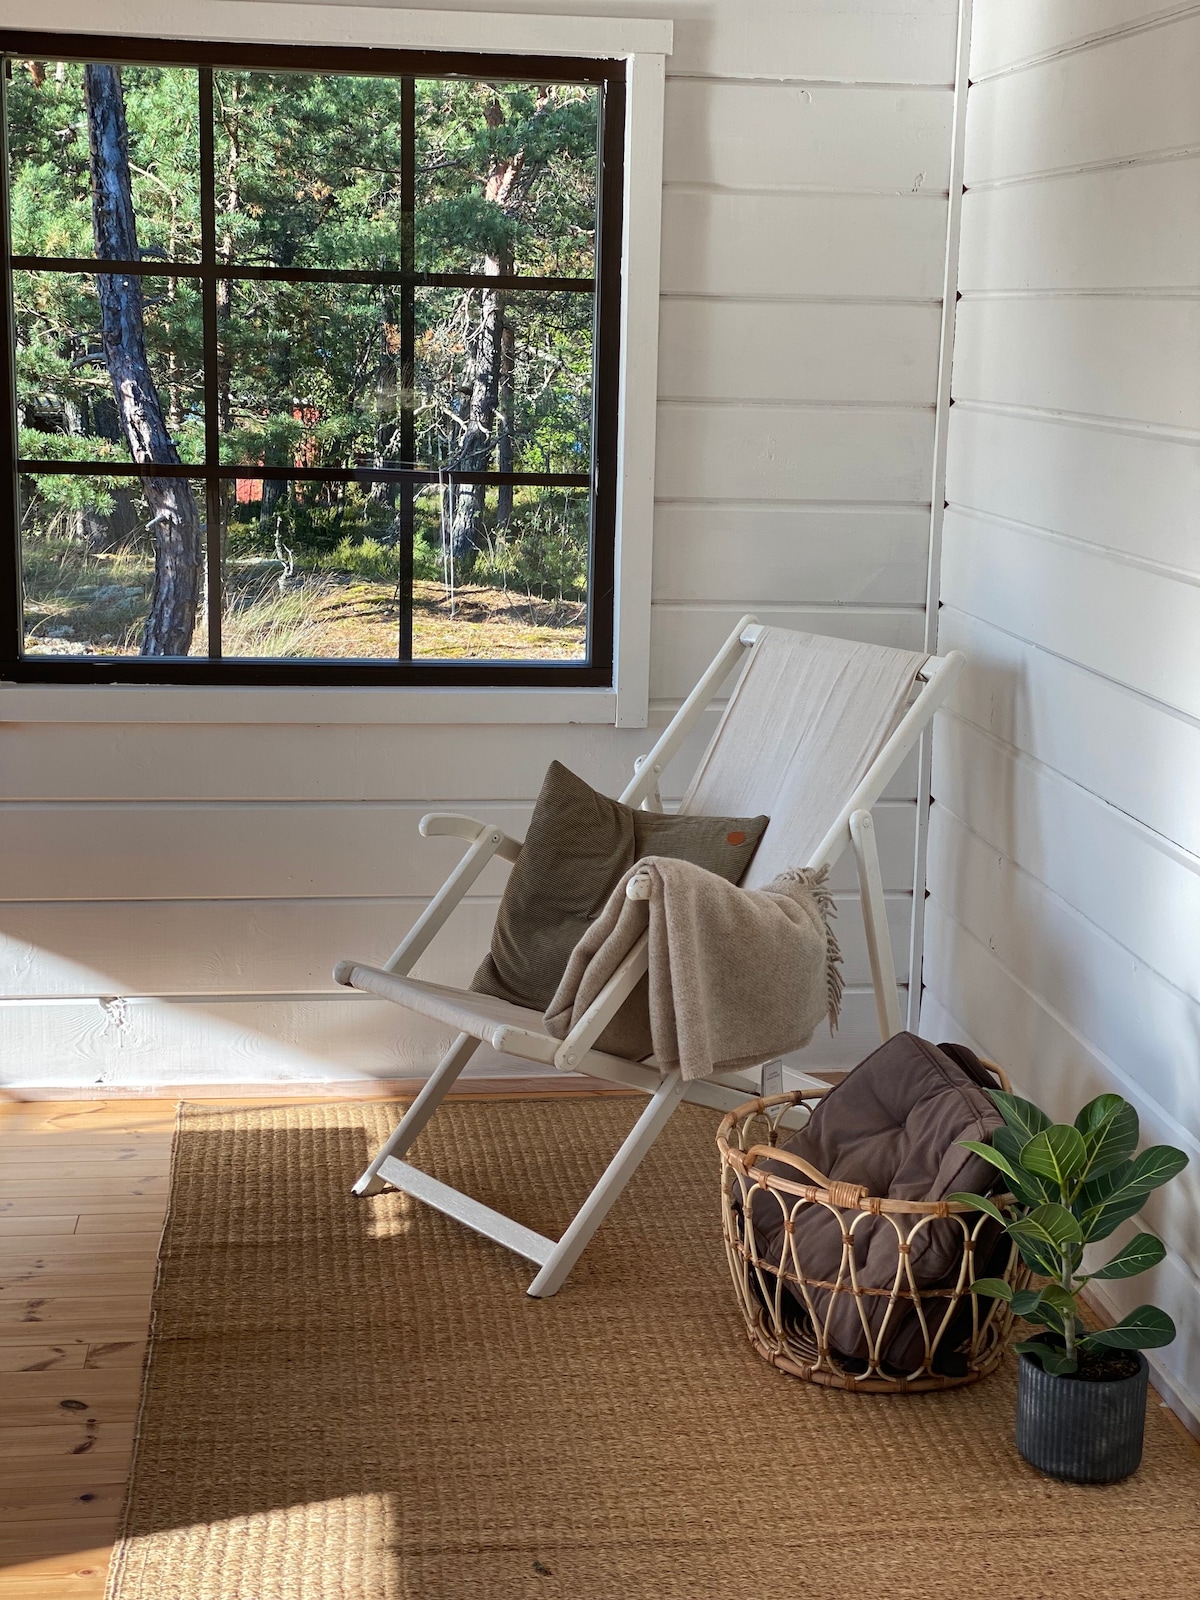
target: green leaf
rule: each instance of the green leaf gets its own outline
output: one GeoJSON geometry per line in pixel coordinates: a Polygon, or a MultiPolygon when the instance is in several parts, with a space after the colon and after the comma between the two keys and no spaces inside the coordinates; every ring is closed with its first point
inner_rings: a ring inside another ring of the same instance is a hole
{"type": "Polygon", "coordinates": [[[1033,1103],[1018,1096],[999,1090],[988,1090],[989,1094],[1003,1118],[1007,1127],[1025,1143],[1051,1125],[1050,1118],[1033,1103]]]}
{"type": "Polygon", "coordinates": [[[1079,1220],[1065,1207],[1056,1203],[1049,1203],[1036,1208],[1009,1226],[1009,1233],[1015,1237],[1049,1245],[1056,1250],[1061,1250],[1063,1246],[1080,1243],[1083,1237],[1079,1220]]]}
{"type": "Polygon", "coordinates": [[[1184,1152],[1174,1147],[1161,1145],[1149,1147],[1134,1159],[1128,1182],[1139,1186],[1143,1193],[1147,1193],[1167,1182],[1187,1165],[1188,1157],[1184,1152]]]}
{"type": "Polygon", "coordinates": [[[1135,1109],[1119,1095],[1107,1094],[1098,1097],[1083,1108],[1076,1120],[1076,1126],[1083,1136],[1087,1152],[1086,1172],[1089,1178],[1102,1174],[1118,1166],[1133,1155],[1139,1136],[1139,1122],[1135,1109]]]}
{"type": "Polygon", "coordinates": [[[1039,1292],[1043,1306],[1049,1306],[1059,1312],[1063,1317],[1070,1316],[1074,1318],[1076,1314],[1076,1303],[1074,1294],[1059,1284],[1048,1284],[1039,1292]]]}
{"type": "Polygon", "coordinates": [[[947,1197],[950,1201],[968,1206],[975,1210],[982,1211],[1006,1226],[1009,1220],[992,1199],[987,1197],[964,1191],[952,1193],[947,1197]]]}
{"type": "Polygon", "coordinates": [[[1010,1285],[1003,1280],[985,1277],[975,1280],[970,1286],[970,1293],[1004,1301],[1012,1301],[1014,1296],[1010,1285]]]}
{"type": "Polygon", "coordinates": [[[1027,1171],[1051,1180],[1063,1191],[1068,1189],[1073,1178],[1084,1169],[1087,1158],[1087,1150],[1083,1137],[1076,1128],[1063,1124],[1057,1124],[1043,1130],[1032,1138],[1021,1153],[1021,1166],[1027,1171]]]}
{"type": "Polygon", "coordinates": [[[1102,1094],[1086,1104],[1075,1118],[1075,1127],[1086,1139],[1095,1135],[1107,1125],[1126,1102],[1118,1094],[1102,1094]]]}
{"type": "Polygon", "coordinates": [[[1167,1313],[1152,1305],[1144,1305],[1137,1308],[1116,1325],[1089,1335],[1080,1343],[1090,1348],[1100,1346],[1128,1349],[1144,1349],[1161,1347],[1173,1341],[1177,1332],[1174,1322],[1167,1313]]]}
{"type": "Polygon", "coordinates": [[[1032,1355],[1037,1357],[1046,1371],[1054,1375],[1064,1375],[1075,1371],[1077,1367],[1076,1361],[1066,1356],[1065,1351],[1057,1350],[1036,1339],[1018,1342],[1014,1347],[1018,1352],[1032,1355]]]}
{"type": "Polygon", "coordinates": [[[1086,1240],[1092,1242],[1108,1237],[1119,1224],[1138,1211],[1147,1194],[1182,1170],[1188,1159],[1183,1152],[1168,1146],[1155,1146],[1147,1149],[1133,1161],[1122,1163],[1105,1174],[1087,1180],[1081,1188],[1073,1207],[1080,1218],[1086,1240]]]}
{"type": "MultiPolygon", "coordinates": [[[[1061,1271],[1062,1265],[1061,1254],[1047,1247],[1044,1243],[1028,1237],[1018,1237],[1017,1241],[1020,1255],[1025,1264],[1037,1272],[1050,1277],[1057,1276],[1061,1271]]],[[[1010,1225],[1010,1234],[1014,1232],[1014,1226],[1010,1225]]]]}
{"type": "Polygon", "coordinates": [[[994,1130],[991,1136],[993,1147],[1008,1158],[1018,1176],[1009,1179],[1011,1191],[1017,1199],[1028,1205],[1036,1205],[1049,1199],[1048,1192],[1040,1179],[1020,1168],[1020,1155],[1028,1141],[1015,1133],[1005,1125],[994,1130]]]}
{"type": "Polygon", "coordinates": [[[1140,1210],[1146,1195],[1140,1191],[1134,1191],[1119,1199],[1092,1209],[1084,1214],[1081,1220],[1086,1243],[1095,1243],[1109,1237],[1120,1224],[1136,1214],[1140,1210]]]}
{"type": "Polygon", "coordinates": [[[1027,1289],[1016,1292],[1011,1298],[1011,1303],[1014,1313],[1023,1318],[1029,1318],[1036,1312],[1041,1302],[1041,1291],[1036,1289],[1027,1289]]]}
{"type": "Polygon", "coordinates": [[[1152,1234],[1145,1232],[1140,1232],[1102,1268],[1089,1276],[1096,1279],[1116,1279],[1134,1276],[1158,1264],[1166,1255],[1166,1248],[1162,1241],[1152,1234]]]}
{"type": "Polygon", "coordinates": [[[958,1141],[960,1147],[968,1149],[981,1156],[1011,1180],[1018,1183],[1022,1180],[1019,1169],[1010,1161],[1008,1157],[991,1145],[971,1140],[958,1141]]]}

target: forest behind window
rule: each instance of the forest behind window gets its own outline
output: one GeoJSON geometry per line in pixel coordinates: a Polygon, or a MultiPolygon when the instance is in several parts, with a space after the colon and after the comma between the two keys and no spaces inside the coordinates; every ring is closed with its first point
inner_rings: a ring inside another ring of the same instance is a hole
{"type": "Polygon", "coordinates": [[[190,662],[337,664],[421,664],[510,663],[590,669],[602,681],[610,654],[616,393],[600,359],[616,339],[599,289],[619,238],[619,217],[605,216],[605,149],[613,146],[612,64],[560,63],[542,79],[435,71],[428,56],[391,72],[296,69],[294,61],[243,66],[32,59],[15,52],[5,58],[8,260],[15,368],[13,490],[18,535],[14,584],[23,662],[79,663],[190,662]]]}

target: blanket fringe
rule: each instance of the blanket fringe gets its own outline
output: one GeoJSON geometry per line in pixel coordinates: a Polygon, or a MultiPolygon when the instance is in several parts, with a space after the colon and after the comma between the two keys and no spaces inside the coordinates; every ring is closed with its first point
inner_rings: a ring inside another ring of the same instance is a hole
{"type": "Polygon", "coordinates": [[[829,867],[816,868],[795,868],[780,874],[781,878],[799,883],[811,894],[824,922],[826,938],[827,1002],[827,1019],[831,1035],[836,1034],[843,995],[842,955],[833,922],[837,914],[834,898],[828,886],[829,867]]]}

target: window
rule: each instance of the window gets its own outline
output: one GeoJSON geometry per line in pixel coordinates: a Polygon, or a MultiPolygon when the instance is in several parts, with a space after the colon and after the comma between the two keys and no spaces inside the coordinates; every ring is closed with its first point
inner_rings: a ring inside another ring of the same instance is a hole
{"type": "Polygon", "coordinates": [[[5,487],[16,533],[3,557],[4,676],[29,682],[610,685],[613,671],[625,61],[136,41],[86,37],[2,34],[5,209],[5,487]]]}

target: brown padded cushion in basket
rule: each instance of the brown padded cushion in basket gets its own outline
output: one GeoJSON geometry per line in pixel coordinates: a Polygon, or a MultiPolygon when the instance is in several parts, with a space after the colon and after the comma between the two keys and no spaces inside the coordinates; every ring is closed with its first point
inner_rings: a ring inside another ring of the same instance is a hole
{"type": "MultiPolygon", "coordinates": [[[[998,1086],[973,1053],[958,1045],[936,1046],[908,1032],[893,1036],[821,1099],[807,1124],[781,1144],[833,1180],[864,1186],[871,1196],[934,1201],[960,1190],[986,1193],[994,1186],[995,1168],[957,1142],[966,1138],[986,1142],[1002,1120],[981,1085],[998,1086]]],[[[802,1206],[794,1221],[796,1252],[808,1278],[836,1282],[842,1251],[840,1219],[821,1204],[802,1206]]],[[[949,1288],[956,1280],[962,1257],[962,1229],[956,1221],[932,1219],[912,1242],[910,1260],[919,1289],[949,1288]]],[[[894,1284],[898,1257],[896,1231],[887,1217],[863,1216],[854,1231],[854,1254],[860,1286],[887,1290],[894,1284]]],[[[916,1369],[924,1357],[924,1340],[915,1308],[890,1320],[880,1358],[898,1373],[916,1369]]],[[[854,1295],[840,1292],[826,1331],[831,1346],[843,1358],[865,1361],[869,1350],[854,1295]]],[[[779,1204],[760,1191],[752,1198],[751,1211],[759,1255],[776,1267],[781,1260],[784,1226],[779,1204]]],[[[980,1237],[975,1272],[983,1276],[1000,1235],[995,1224],[995,1237],[980,1237]]],[[[874,1337],[889,1304],[885,1296],[869,1296],[867,1316],[874,1337]]],[[[823,1323],[834,1291],[810,1288],[814,1306],[823,1323]]],[[[806,1182],[794,1169],[767,1161],[762,1165],[779,1176],[806,1182]]],[[[802,1291],[785,1281],[785,1287],[802,1311],[806,1309],[802,1291]]],[[[905,1235],[918,1218],[897,1218],[905,1235]]],[[[954,1346],[948,1337],[939,1348],[949,1354],[954,1346]]]]}
{"type": "Polygon", "coordinates": [[[472,980],[472,989],[545,1012],[558,987],[571,953],[626,871],[644,856],[681,858],[737,884],[747,869],[769,820],[766,816],[742,818],[668,814],[637,810],[598,792],[555,760],[548,768],[520,854],[510,874],[498,912],[490,950],[472,980]]]}

